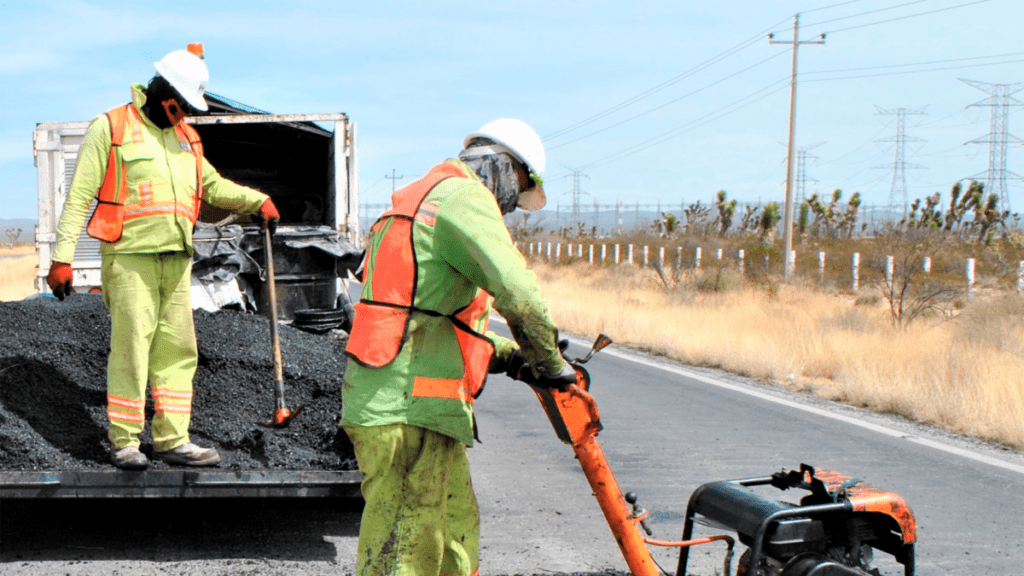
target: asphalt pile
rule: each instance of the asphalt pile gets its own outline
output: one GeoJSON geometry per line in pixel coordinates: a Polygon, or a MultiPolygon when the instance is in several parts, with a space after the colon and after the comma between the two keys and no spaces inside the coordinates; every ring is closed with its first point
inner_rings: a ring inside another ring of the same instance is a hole
{"type": "MultiPolygon", "coordinates": [[[[357,468],[352,447],[338,423],[341,413],[341,386],[346,363],[343,340],[299,331],[284,324],[280,328],[286,399],[290,409],[302,408],[287,428],[276,429],[260,426],[272,419],[274,374],[269,321],[261,316],[226,310],[194,313],[200,360],[194,381],[193,409],[190,432],[193,443],[218,448],[224,469],[348,470],[357,468]]],[[[73,294],[63,302],[50,298],[36,298],[13,302],[0,302],[0,471],[110,468],[106,410],[106,366],[110,348],[110,318],[100,295],[73,294]]],[[[142,451],[152,457],[152,439],[149,426],[153,413],[152,396],[147,398],[147,425],[140,438],[142,451]]],[[[151,460],[151,469],[167,468],[164,463],[151,460]]]]}

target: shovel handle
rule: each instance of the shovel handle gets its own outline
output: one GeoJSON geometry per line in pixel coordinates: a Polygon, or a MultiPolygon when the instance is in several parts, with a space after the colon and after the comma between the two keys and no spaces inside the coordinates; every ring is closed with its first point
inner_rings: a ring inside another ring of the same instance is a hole
{"type": "MultiPolygon", "coordinates": [[[[280,344],[275,276],[272,249],[272,242],[269,228],[264,225],[264,244],[266,264],[268,295],[270,314],[270,329],[271,333],[275,379],[278,383],[283,381],[283,371],[280,344]]],[[[279,401],[283,401],[283,389],[280,389],[280,396],[275,388],[275,394],[279,401]]]]}

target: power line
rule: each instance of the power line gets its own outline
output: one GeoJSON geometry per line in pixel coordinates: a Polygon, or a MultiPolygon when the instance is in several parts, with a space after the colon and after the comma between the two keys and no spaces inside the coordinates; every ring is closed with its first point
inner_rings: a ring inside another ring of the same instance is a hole
{"type": "Polygon", "coordinates": [[[859,150],[868,144],[875,141],[875,138],[888,128],[888,126],[883,126],[880,130],[873,135],[867,140],[849,152],[843,155],[823,163],[825,165],[831,164],[838,161],[843,159],[851,155],[859,150]]]}
{"type": "Polygon", "coordinates": [[[873,74],[812,79],[808,80],[803,80],[803,82],[819,82],[841,80],[855,79],[888,76],[894,76],[950,70],[1009,64],[1024,62],[1024,58],[1015,60],[959,66],[944,67],[921,70],[912,70],[897,72],[873,74]]]}
{"type": "Polygon", "coordinates": [[[859,28],[881,24],[916,17],[935,13],[973,5],[987,2],[991,0],[976,0],[976,1],[938,9],[894,18],[850,27],[846,28],[829,31],[827,32],[830,34],[851,30],[859,28]]]}
{"type": "Polygon", "coordinates": [[[744,49],[757,43],[765,33],[786,21],[782,20],[766,29],[696,66],[654,87],[601,112],[555,132],[543,137],[544,140],[556,138],[609,115],[681,81],[686,78],[744,49]]]}
{"type": "Polygon", "coordinates": [[[931,0],[916,0],[906,3],[888,7],[855,14],[822,21],[806,25],[809,26],[817,26],[823,24],[867,15],[880,12],[887,11],[903,7],[928,1],[931,0]]]}
{"type": "Polygon", "coordinates": [[[704,86],[679,97],[626,119],[595,131],[560,144],[548,147],[547,150],[552,150],[592,136],[623,124],[682,100],[754,68],[785,54],[781,52],[712,83],[704,86]]]}
{"type": "Polygon", "coordinates": [[[387,176],[384,176],[369,186],[369,187],[362,190],[362,193],[367,193],[372,190],[377,186],[382,183],[383,183],[387,176]]]}
{"type": "Polygon", "coordinates": [[[789,79],[783,78],[766,86],[760,90],[732,102],[708,114],[628,148],[581,166],[580,169],[591,169],[624,158],[673,138],[689,132],[761,100],[785,88],[785,84],[789,79]],[[754,99],[747,102],[731,110],[727,109],[775,86],[775,88],[754,99]],[[724,110],[728,110],[716,116],[715,115],[724,110]]]}
{"type": "Polygon", "coordinates": [[[1015,52],[995,55],[968,57],[952,59],[922,62],[903,64],[896,64],[866,67],[804,72],[804,74],[822,74],[846,72],[891,68],[929,65],[936,64],[993,58],[999,58],[1024,55],[1024,52],[1015,52]]]}
{"type": "MultiPolygon", "coordinates": [[[[952,113],[948,115],[929,122],[923,122],[918,126],[921,127],[931,126],[939,122],[941,122],[958,115],[964,113],[970,109],[968,108],[962,108],[964,109],[959,109],[952,113]]],[[[960,127],[969,125],[977,122],[979,118],[975,118],[975,120],[971,121],[966,124],[958,125],[952,127],[960,127]]]]}
{"type": "Polygon", "coordinates": [[[844,2],[839,3],[828,6],[803,11],[804,14],[825,10],[849,4],[855,3],[861,0],[849,0],[844,2]]]}

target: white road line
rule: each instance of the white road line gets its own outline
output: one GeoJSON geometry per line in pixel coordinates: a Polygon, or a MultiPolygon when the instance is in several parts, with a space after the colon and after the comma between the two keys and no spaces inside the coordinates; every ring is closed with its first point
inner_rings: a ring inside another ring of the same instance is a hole
{"type": "MultiPolygon", "coordinates": [[[[602,353],[673,373],[684,377],[729,390],[831,419],[840,421],[889,436],[902,439],[935,449],[1024,475],[1024,466],[1013,463],[934,440],[908,435],[892,428],[860,420],[855,418],[785,399],[749,388],[728,383],[682,368],[652,361],[638,354],[618,349],[606,348],[602,353]]],[[[588,349],[592,343],[575,337],[569,337],[570,342],[588,349]]],[[[506,324],[503,318],[492,314],[491,320],[506,324]]]]}

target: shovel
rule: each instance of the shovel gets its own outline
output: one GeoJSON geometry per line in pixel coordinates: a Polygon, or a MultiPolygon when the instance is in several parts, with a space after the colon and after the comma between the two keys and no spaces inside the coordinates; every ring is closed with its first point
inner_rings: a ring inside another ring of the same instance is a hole
{"type": "Polygon", "coordinates": [[[283,428],[288,426],[293,418],[302,410],[301,406],[291,411],[286,404],[284,394],[283,366],[281,356],[277,304],[271,235],[268,227],[263,225],[264,235],[268,296],[270,311],[270,325],[275,376],[274,388],[275,406],[272,421],[261,423],[262,426],[274,428],[283,428]]]}

